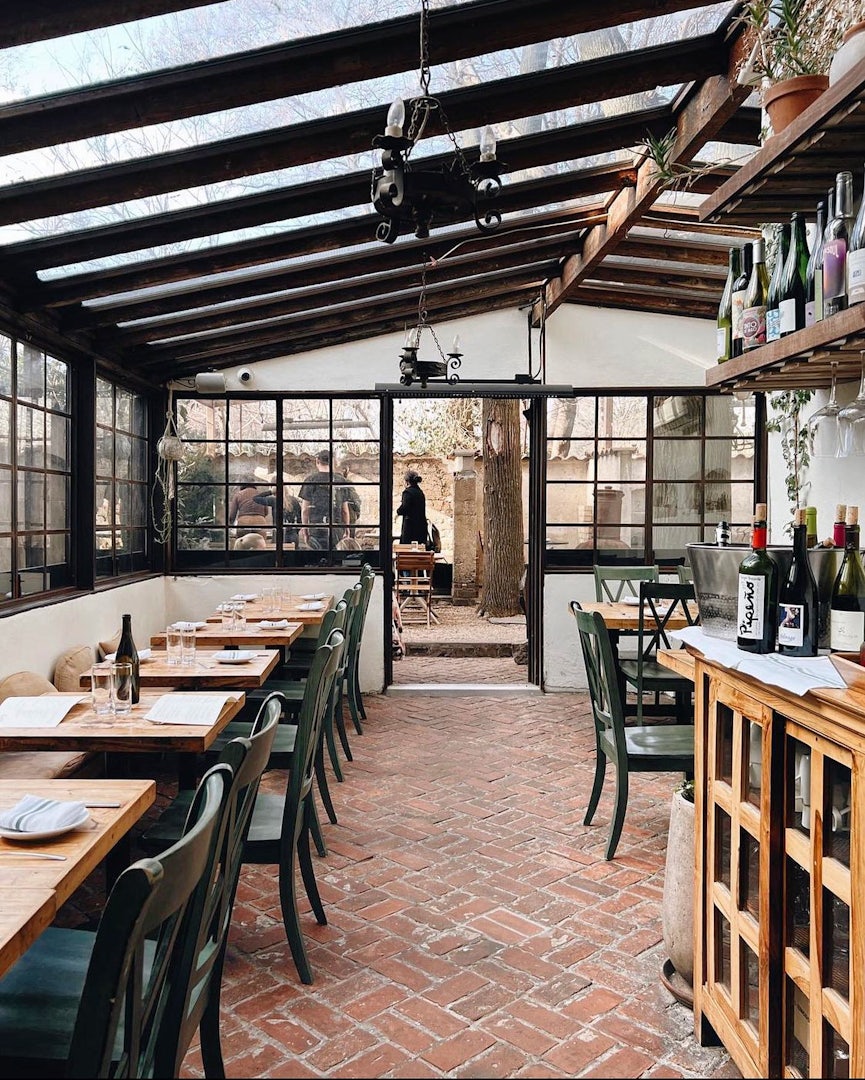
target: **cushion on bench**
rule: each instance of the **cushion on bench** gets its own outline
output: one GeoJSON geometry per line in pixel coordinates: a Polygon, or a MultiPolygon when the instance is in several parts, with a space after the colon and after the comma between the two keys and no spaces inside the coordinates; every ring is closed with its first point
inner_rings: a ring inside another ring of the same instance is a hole
{"type": "Polygon", "coordinates": [[[89,752],[45,751],[34,750],[18,752],[0,752],[0,779],[62,779],[74,777],[86,765],[91,767],[87,770],[91,775],[94,771],[92,767],[98,760],[95,754],[89,752]]]}

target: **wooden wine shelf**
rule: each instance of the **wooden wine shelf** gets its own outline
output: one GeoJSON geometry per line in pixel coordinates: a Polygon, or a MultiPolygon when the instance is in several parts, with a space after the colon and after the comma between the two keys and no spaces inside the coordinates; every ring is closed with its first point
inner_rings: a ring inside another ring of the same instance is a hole
{"type": "Polygon", "coordinates": [[[861,351],[865,349],[865,302],[841,312],[819,323],[709,369],[706,374],[706,386],[718,389],[745,389],[760,390],[822,388],[829,387],[834,362],[838,381],[858,381],[861,373],[861,351]]]}
{"type": "Polygon", "coordinates": [[[819,197],[826,194],[838,171],[849,170],[858,178],[865,162],[865,61],[862,61],[841,80],[822,94],[814,103],[785,129],[775,136],[712,195],[700,207],[700,219],[752,226],[786,220],[792,212],[811,210],[819,197]]]}

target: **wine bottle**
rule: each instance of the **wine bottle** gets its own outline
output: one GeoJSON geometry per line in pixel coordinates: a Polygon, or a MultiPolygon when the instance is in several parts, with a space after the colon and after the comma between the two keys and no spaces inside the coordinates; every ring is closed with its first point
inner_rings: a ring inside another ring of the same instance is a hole
{"type": "Polygon", "coordinates": [[[835,213],[826,228],[823,257],[823,301],[824,319],[847,308],[846,268],[848,243],[854,222],[852,211],[852,175],[849,171],[838,172],[836,179],[835,204],[835,213]]]}
{"type": "Polygon", "coordinates": [[[817,656],[818,646],[819,594],[808,554],[806,539],[805,510],[796,509],[793,530],[793,556],[789,571],[779,590],[777,643],[779,653],[792,656],[817,656]]]}
{"type": "Polygon", "coordinates": [[[846,525],[845,521],[846,513],[846,504],[836,504],[835,519],[833,526],[833,543],[835,547],[843,549],[845,546],[845,533],[846,525]]]}
{"type": "Polygon", "coordinates": [[[772,274],[770,279],[766,315],[766,338],[767,342],[780,339],[780,306],[781,284],[790,241],[790,226],[785,223],[778,227],[776,231],[777,241],[777,248],[775,261],[772,274]]]}
{"type": "Polygon", "coordinates": [[[766,515],[766,504],[757,504],[755,509],[752,538],[752,550],[741,562],[738,573],[737,645],[740,649],[755,653],[768,653],[774,651],[777,624],[778,570],[776,562],[766,551],[767,526],[766,515]]]}
{"type": "Polygon", "coordinates": [[[780,336],[782,337],[805,327],[806,277],[809,258],[804,216],[798,212],[792,214],[791,222],[789,251],[783,268],[779,308],[780,312],[780,336]]]}
{"type": "Polygon", "coordinates": [[[806,291],[805,326],[813,325],[822,318],[822,270],[823,238],[826,222],[826,204],[824,200],[820,200],[817,205],[817,213],[815,227],[814,239],[806,273],[806,291]],[[818,304],[820,313],[818,318],[818,304]]]}
{"type": "Polygon", "coordinates": [[[766,307],[768,295],[768,279],[764,259],[764,246],[762,240],[753,241],[753,265],[748,287],[745,297],[742,324],[743,351],[748,351],[766,343],[766,307]]]}
{"type": "Polygon", "coordinates": [[[847,278],[848,304],[852,305],[865,301],[865,189],[863,195],[850,237],[847,267],[847,278]]]}
{"type": "Polygon", "coordinates": [[[123,614],[121,635],[115,655],[115,663],[121,663],[125,662],[131,664],[132,674],[132,690],[131,699],[133,705],[139,703],[140,691],[140,679],[139,658],[132,634],[131,627],[131,614],[123,614]]]}
{"type": "Polygon", "coordinates": [[[818,542],[817,525],[817,508],[812,506],[804,507],[806,530],[806,546],[809,548],[816,547],[818,542]]]}
{"type": "Polygon", "coordinates": [[[733,357],[740,356],[743,352],[742,321],[745,303],[745,298],[752,271],[753,245],[749,242],[742,246],[741,271],[733,286],[732,295],[731,336],[733,357]]]}
{"type": "Polygon", "coordinates": [[[845,545],[844,557],[833,585],[830,604],[830,648],[834,651],[857,652],[865,637],[865,572],[863,568],[859,548],[858,506],[848,505],[846,514],[845,545]]]}
{"type": "Polygon", "coordinates": [[[733,286],[741,271],[741,254],[739,248],[734,246],[729,249],[729,265],[728,272],[719,306],[717,320],[717,362],[721,364],[732,357],[732,302],[733,286]]]}

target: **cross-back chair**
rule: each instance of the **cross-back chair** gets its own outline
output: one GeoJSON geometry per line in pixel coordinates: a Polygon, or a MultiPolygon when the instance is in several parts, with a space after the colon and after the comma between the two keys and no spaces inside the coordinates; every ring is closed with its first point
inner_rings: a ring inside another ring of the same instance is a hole
{"type": "Polygon", "coordinates": [[[569,606],[576,621],[589,689],[596,740],[596,757],[594,779],[584,821],[585,826],[591,824],[602,794],[608,760],[613,763],[615,784],[614,805],[605,857],[608,861],[614,857],[622,831],[627,808],[630,772],[684,772],[687,778],[694,774],[694,727],[682,725],[639,727],[626,727],[608,630],[601,615],[596,612],[585,612],[575,600],[569,606]]]}
{"type": "Polygon", "coordinates": [[[596,596],[597,602],[620,602],[623,597],[637,597],[640,581],[659,581],[658,567],[654,565],[621,567],[600,565],[593,566],[596,596]]]}
{"type": "Polygon", "coordinates": [[[396,551],[395,556],[395,580],[398,604],[404,623],[425,622],[427,626],[431,625],[431,608],[432,584],[435,561],[435,553],[430,551],[396,551]]]}

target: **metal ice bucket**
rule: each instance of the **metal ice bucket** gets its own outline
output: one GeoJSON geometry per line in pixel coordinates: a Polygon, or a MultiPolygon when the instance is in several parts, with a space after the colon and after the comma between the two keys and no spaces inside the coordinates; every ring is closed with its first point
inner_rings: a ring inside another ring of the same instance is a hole
{"type": "MultiPolygon", "coordinates": [[[[750,549],[746,545],[717,546],[713,544],[688,544],[688,561],[692,568],[696,597],[703,629],[709,635],[734,641],[737,636],[738,571],[740,563],[750,549]]],[[[828,618],[832,587],[843,553],[838,548],[809,548],[809,557],[818,587],[820,603],[819,645],[828,647],[828,618]]],[[[778,564],[781,581],[787,576],[792,559],[792,546],[768,545],[767,550],[778,564]]]]}

